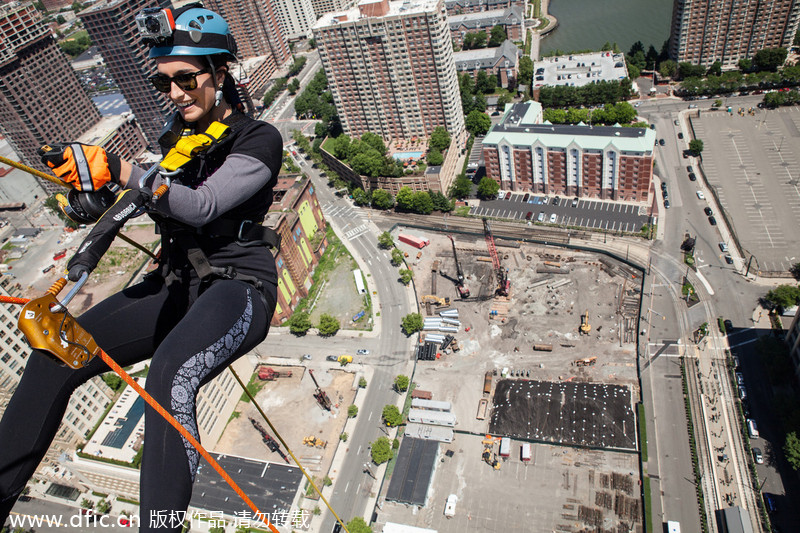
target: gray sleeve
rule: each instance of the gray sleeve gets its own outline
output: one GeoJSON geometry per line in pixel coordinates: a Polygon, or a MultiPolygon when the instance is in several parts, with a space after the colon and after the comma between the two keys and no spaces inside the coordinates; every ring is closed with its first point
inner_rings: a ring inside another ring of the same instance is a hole
{"type": "MultiPolygon", "coordinates": [[[[230,154],[222,165],[196,190],[173,182],[168,192],[155,203],[156,211],[191,226],[199,227],[217,218],[245,201],[267,184],[271,178],[271,171],[259,160],[251,156],[240,154],[230,154]]],[[[164,181],[158,176],[150,188],[154,190],[164,181]]],[[[139,174],[136,178],[134,187],[138,187],[139,174]]]]}

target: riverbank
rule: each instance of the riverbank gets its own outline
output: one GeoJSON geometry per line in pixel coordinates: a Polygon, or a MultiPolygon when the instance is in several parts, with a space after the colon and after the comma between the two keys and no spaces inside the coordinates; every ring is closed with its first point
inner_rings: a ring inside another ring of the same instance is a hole
{"type": "Polygon", "coordinates": [[[549,0],[536,0],[539,7],[538,13],[534,10],[532,21],[538,21],[537,27],[532,28],[532,43],[530,56],[533,61],[540,60],[540,43],[542,38],[556,29],[559,23],[556,17],[550,14],[548,9],[549,5],[549,0]]]}

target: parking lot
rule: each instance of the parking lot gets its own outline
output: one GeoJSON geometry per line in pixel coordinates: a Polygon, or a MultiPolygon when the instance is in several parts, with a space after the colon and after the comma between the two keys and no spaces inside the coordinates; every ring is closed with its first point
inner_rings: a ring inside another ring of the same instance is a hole
{"type": "Polygon", "coordinates": [[[647,207],[641,204],[626,203],[567,197],[533,195],[528,193],[518,193],[504,192],[504,199],[482,201],[469,212],[473,215],[516,220],[528,220],[534,223],[542,223],[636,233],[648,222],[647,207]]]}
{"type": "Polygon", "coordinates": [[[800,158],[800,108],[789,107],[775,110],[759,110],[753,115],[722,112],[702,112],[699,118],[691,118],[696,137],[704,142],[702,169],[710,186],[716,191],[721,204],[733,226],[739,241],[745,252],[753,253],[760,271],[786,271],[797,261],[796,252],[800,243],[800,235],[795,230],[800,224],[800,176],[797,169],[800,158]]]}

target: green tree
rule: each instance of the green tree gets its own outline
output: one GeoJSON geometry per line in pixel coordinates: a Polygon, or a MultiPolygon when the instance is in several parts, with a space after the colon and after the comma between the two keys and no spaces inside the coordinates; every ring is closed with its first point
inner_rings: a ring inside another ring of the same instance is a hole
{"type": "Polygon", "coordinates": [[[320,317],[318,326],[319,334],[322,336],[331,336],[336,334],[340,328],[340,324],[338,319],[331,315],[324,312],[320,317]]]}
{"type": "Polygon", "coordinates": [[[392,458],[393,454],[391,448],[391,444],[388,438],[383,435],[371,444],[371,457],[373,462],[379,465],[388,461],[392,458]]]}
{"type": "Polygon", "coordinates": [[[404,186],[399,190],[395,200],[398,208],[402,210],[411,211],[413,208],[413,198],[414,194],[410,187],[404,186]]]}
{"type": "Polygon", "coordinates": [[[385,249],[389,249],[394,247],[394,243],[393,239],[391,235],[387,230],[379,235],[378,240],[378,244],[380,248],[385,249]]]}
{"type": "Polygon", "coordinates": [[[300,336],[305,335],[310,328],[313,327],[308,313],[304,311],[295,311],[287,322],[291,333],[300,336]]]}
{"type": "Polygon", "coordinates": [[[311,50],[316,49],[317,44],[315,39],[312,38],[308,40],[308,45],[311,50]]]}
{"type": "Polygon", "coordinates": [[[104,374],[103,373],[102,378],[106,385],[114,391],[119,391],[123,385],[123,381],[116,373],[108,372],[104,374]]]}
{"type": "Polygon", "coordinates": [[[722,72],[721,67],[722,66],[720,61],[716,60],[712,64],[707,71],[706,75],[709,76],[720,76],[722,72]]]}
{"type": "Polygon", "coordinates": [[[775,308],[785,309],[791,307],[800,303],[800,288],[792,285],[779,285],[779,286],[771,290],[766,294],[765,299],[775,308]]]}
{"type": "Polygon", "coordinates": [[[357,416],[359,410],[357,406],[355,404],[351,404],[348,408],[348,416],[349,418],[353,418],[357,416]]]}
{"type": "Polygon", "coordinates": [[[432,132],[429,143],[431,148],[439,150],[441,152],[447,150],[451,142],[451,137],[447,130],[442,126],[437,126],[432,132]]]}
{"type": "Polygon", "coordinates": [[[408,285],[411,281],[413,277],[413,272],[409,269],[400,269],[399,272],[400,277],[400,281],[405,285],[408,285]]]}
{"type": "Polygon", "coordinates": [[[656,64],[659,58],[659,54],[655,47],[651,44],[649,47],[647,52],[645,56],[646,62],[646,68],[649,70],[653,70],[656,68],[656,64]]]}
{"type": "Polygon", "coordinates": [[[792,275],[796,280],[800,280],[800,263],[795,263],[790,267],[790,272],[792,275]]]}
{"type": "Polygon", "coordinates": [[[462,173],[456,179],[451,186],[449,193],[450,198],[457,198],[462,199],[470,196],[472,189],[472,181],[462,173]]]}
{"type": "Polygon", "coordinates": [[[95,509],[98,513],[102,514],[106,514],[110,511],[112,506],[110,502],[109,502],[105,499],[101,499],[98,503],[95,509]]]}
{"type": "Polygon", "coordinates": [[[399,375],[395,377],[394,384],[395,389],[399,392],[404,392],[408,389],[410,382],[409,377],[404,375],[399,375]]]}
{"type": "Polygon", "coordinates": [[[346,528],[350,533],[373,533],[372,528],[368,526],[364,519],[360,517],[355,517],[347,523],[346,528]]]}
{"type": "Polygon", "coordinates": [[[360,206],[366,206],[371,204],[371,196],[369,192],[364,190],[365,189],[357,188],[352,191],[352,195],[355,205],[360,206]]]}
{"type": "Polygon", "coordinates": [[[791,432],[786,435],[786,439],[783,450],[787,460],[792,468],[796,471],[800,471],[800,439],[798,437],[796,432],[791,432]]]}
{"type": "Polygon", "coordinates": [[[488,47],[500,47],[507,38],[507,34],[505,29],[502,25],[497,25],[492,28],[490,33],[490,37],[488,43],[488,47]]]}
{"type": "Polygon", "coordinates": [[[56,16],[56,21],[58,25],[63,25],[66,21],[65,17],[62,15],[60,14],[56,16]]]}
{"type": "Polygon", "coordinates": [[[393,248],[391,254],[391,262],[394,266],[398,266],[402,264],[404,256],[402,251],[396,248],[393,248]]]}
{"type": "Polygon", "coordinates": [[[491,94],[495,91],[497,84],[497,78],[494,76],[489,76],[485,70],[481,70],[478,74],[475,84],[476,92],[483,94],[491,94]]]}
{"type": "Polygon", "coordinates": [[[94,502],[91,501],[86,498],[83,498],[80,504],[81,508],[88,509],[93,509],[94,507],[94,502]]]}
{"type": "Polygon", "coordinates": [[[703,141],[699,139],[694,139],[689,142],[689,149],[694,156],[698,156],[702,153],[704,146],[703,141]]]}
{"type": "Polygon", "coordinates": [[[695,65],[689,62],[680,62],[678,65],[678,70],[679,74],[682,79],[694,77],[701,77],[705,75],[706,69],[701,65],[695,65]]]}
{"type": "Polygon", "coordinates": [[[427,191],[430,197],[433,205],[433,209],[438,211],[445,212],[451,212],[454,206],[452,202],[445,197],[441,192],[435,191],[427,191]]]}
{"type": "Polygon", "coordinates": [[[441,152],[437,148],[432,148],[427,155],[427,162],[429,166],[438,166],[443,164],[444,158],[441,152]]]}
{"type": "Polygon", "coordinates": [[[677,64],[673,59],[669,59],[662,61],[659,65],[659,72],[663,78],[670,78],[674,76],[677,72],[677,64]]]}
{"type": "Polygon", "coordinates": [[[403,421],[403,417],[397,406],[393,404],[388,404],[384,406],[382,413],[382,418],[386,426],[393,427],[400,425],[403,421]]]}
{"type": "Polygon", "coordinates": [[[510,94],[504,93],[499,96],[497,100],[496,109],[501,112],[505,110],[506,104],[511,103],[513,99],[510,94]]]}
{"type": "Polygon", "coordinates": [[[423,327],[423,319],[420,313],[411,313],[405,316],[404,316],[401,322],[401,326],[403,331],[406,335],[410,335],[418,331],[421,331],[423,327]]]}
{"type": "Polygon", "coordinates": [[[363,376],[359,378],[359,385],[358,383],[359,388],[366,388],[367,386],[367,381],[363,376]]]}
{"type": "Polygon", "coordinates": [[[372,194],[372,206],[377,209],[385,210],[390,209],[394,206],[394,199],[388,191],[381,189],[375,189],[372,194]]]}
{"type": "Polygon", "coordinates": [[[356,172],[362,175],[373,177],[379,177],[384,167],[384,157],[375,150],[369,150],[371,151],[359,153],[349,160],[351,168],[356,172]]]}
{"type": "Polygon", "coordinates": [[[490,117],[483,112],[478,110],[472,110],[465,119],[465,128],[474,136],[480,136],[484,135],[488,132],[492,125],[490,117]]]}
{"type": "Polygon", "coordinates": [[[342,442],[346,442],[348,440],[349,436],[347,432],[342,432],[339,437],[342,442]]]}
{"type": "Polygon", "coordinates": [[[419,191],[412,194],[412,211],[421,214],[430,214],[433,210],[433,201],[427,191],[419,191]]]}
{"type": "Polygon", "coordinates": [[[382,155],[385,155],[387,150],[384,142],[382,138],[376,134],[371,132],[365,132],[361,137],[361,141],[365,143],[373,148],[382,155]]]}
{"type": "Polygon", "coordinates": [[[480,181],[478,185],[477,192],[478,197],[484,199],[491,199],[496,197],[498,192],[500,188],[499,184],[491,178],[484,176],[480,181]]]}
{"type": "Polygon", "coordinates": [[[752,59],[754,65],[758,71],[764,71],[775,72],[786,60],[788,52],[785,48],[769,48],[757,51],[752,59]]]}
{"type": "Polygon", "coordinates": [[[297,78],[293,78],[291,82],[288,84],[287,88],[288,92],[292,95],[296,94],[300,87],[300,83],[298,79],[297,78]]]}
{"type": "Polygon", "coordinates": [[[520,58],[518,65],[518,78],[519,84],[529,91],[533,77],[533,62],[529,55],[525,55],[520,58]]]}

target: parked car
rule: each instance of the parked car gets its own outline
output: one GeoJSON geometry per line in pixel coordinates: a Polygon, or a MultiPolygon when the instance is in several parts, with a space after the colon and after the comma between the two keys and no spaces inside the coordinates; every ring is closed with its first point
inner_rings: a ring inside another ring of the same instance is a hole
{"type": "Polygon", "coordinates": [[[727,252],[728,250],[728,245],[724,242],[719,242],[718,245],[721,251],[723,252],[727,252]]]}
{"type": "Polygon", "coordinates": [[[692,173],[693,171],[693,167],[690,165],[686,166],[687,172],[692,173]]]}
{"type": "Polygon", "coordinates": [[[708,216],[712,216],[713,214],[713,212],[711,208],[709,207],[705,207],[704,209],[704,213],[708,216]]]}
{"type": "Polygon", "coordinates": [[[731,256],[732,255],[726,254],[724,257],[725,260],[727,264],[733,264],[734,262],[731,256]]]}
{"type": "Polygon", "coordinates": [[[42,271],[43,273],[47,273],[55,268],[55,266],[56,265],[52,264],[43,269],[42,271]]]}
{"type": "Polygon", "coordinates": [[[302,357],[303,360],[311,360],[312,358],[313,357],[309,354],[304,354],[302,357]]]}
{"type": "Polygon", "coordinates": [[[698,190],[697,189],[696,194],[698,199],[704,200],[705,198],[704,194],[702,191],[698,190]]]}
{"type": "Polygon", "coordinates": [[[745,400],[747,399],[747,392],[745,387],[744,386],[740,386],[739,389],[739,398],[744,401],[745,400]]]}
{"type": "Polygon", "coordinates": [[[664,200],[664,205],[665,209],[669,209],[670,208],[670,204],[669,200],[664,200]]]}
{"type": "Polygon", "coordinates": [[[740,385],[744,385],[744,378],[742,373],[740,372],[736,372],[735,375],[737,382],[740,385]]]}
{"type": "Polygon", "coordinates": [[[367,349],[360,349],[356,351],[357,355],[367,355],[371,352],[367,349]]]}
{"type": "Polygon", "coordinates": [[[664,146],[665,145],[665,141],[663,138],[661,140],[660,138],[658,142],[660,146],[664,146]]]}
{"type": "Polygon", "coordinates": [[[533,213],[532,211],[528,211],[526,215],[526,220],[531,220],[533,213]]]}
{"type": "Polygon", "coordinates": [[[523,202],[527,202],[529,200],[530,196],[530,194],[529,193],[525,193],[522,200],[523,202]]]}
{"type": "Polygon", "coordinates": [[[727,319],[723,322],[726,332],[730,332],[733,328],[734,327],[731,320],[727,319]]]}
{"type": "Polygon", "coordinates": [[[667,189],[662,189],[662,197],[665,199],[669,198],[668,197],[668,193],[667,189]]]}
{"type": "Polygon", "coordinates": [[[709,216],[708,219],[709,224],[713,226],[714,226],[718,223],[717,222],[714,216],[709,216]]]}
{"type": "Polygon", "coordinates": [[[327,361],[336,362],[338,361],[338,357],[334,355],[325,356],[327,361]]]}
{"type": "Polygon", "coordinates": [[[682,132],[678,132],[677,136],[679,140],[680,139],[683,139],[683,134],[682,132]]]}
{"type": "Polygon", "coordinates": [[[561,197],[557,196],[553,198],[552,205],[558,205],[561,197]]]}
{"type": "Polygon", "coordinates": [[[696,181],[697,179],[697,178],[695,174],[696,173],[690,172],[688,176],[691,182],[692,181],[696,181]]]}
{"type": "Polygon", "coordinates": [[[545,214],[544,212],[540,212],[538,215],[537,220],[539,222],[543,222],[544,220],[545,214]]]}
{"type": "Polygon", "coordinates": [[[760,448],[755,447],[752,449],[753,453],[754,459],[757,464],[763,464],[764,462],[763,456],[760,448]]]}
{"type": "Polygon", "coordinates": [[[776,498],[774,494],[764,492],[763,494],[765,506],[769,513],[773,513],[778,510],[776,498]]]}
{"type": "Polygon", "coordinates": [[[674,121],[674,125],[677,125],[675,126],[679,125],[679,123],[678,119],[675,119],[674,121]]]}
{"type": "Polygon", "coordinates": [[[557,214],[553,213],[550,218],[550,223],[556,223],[558,218],[557,214]]]}
{"type": "Polygon", "coordinates": [[[579,201],[579,198],[577,197],[575,197],[572,202],[572,206],[573,208],[577,206],[579,201]]]}
{"type": "Polygon", "coordinates": [[[660,186],[662,190],[666,190],[667,188],[667,183],[662,181],[660,185],[660,186]]]}

